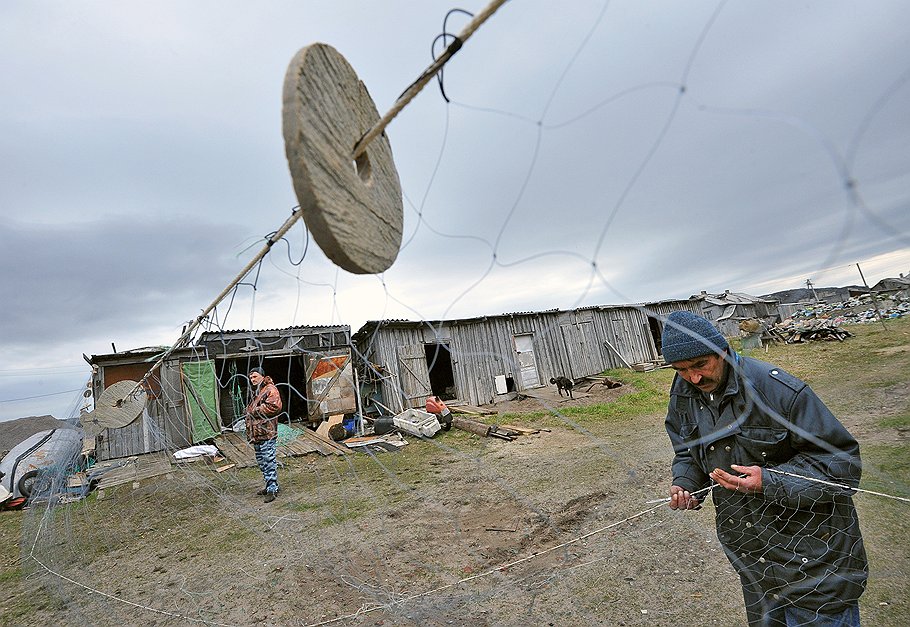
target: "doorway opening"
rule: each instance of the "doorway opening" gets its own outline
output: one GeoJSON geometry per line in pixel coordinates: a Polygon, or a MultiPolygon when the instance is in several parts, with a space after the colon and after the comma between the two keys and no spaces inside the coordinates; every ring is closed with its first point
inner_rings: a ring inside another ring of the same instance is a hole
{"type": "Polygon", "coordinates": [[[308,420],[309,408],[307,395],[306,360],[302,355],[284,355],[275,357],[215,358],[216,377],[220,390],[220,407],[223,426],[230,426],[235,422],[243,418],[245,407],[251,397],[250,385],[247,375],[250,369],[258,366],[263,368],[268,376],[272,378],[282,398],[283,408],[277,419],[283,423],[308,420]]]}
{"type": "Polygon", "coordinates": [[[648,315],[648,325],[658,357],[662,355],[662,348],[661,339],[662,331],[661,326],[657,318],[648,315]]]}
{"type": "Polygon", "coordinates": [[[431,390],[433,394],[443,400],[453,400],[457,398],[457,391],[455,383],[451,352],[449,344],[441,342],[425,344],[424,348],[428,370],[431,390]]]}

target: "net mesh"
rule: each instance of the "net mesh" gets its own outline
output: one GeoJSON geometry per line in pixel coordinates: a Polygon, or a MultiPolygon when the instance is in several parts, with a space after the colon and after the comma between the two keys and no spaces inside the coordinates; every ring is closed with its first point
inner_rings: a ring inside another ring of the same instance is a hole
{"type": "MultiPolygon", "coordinates": [[[[762,437],[738,436],[737,444],[758,454],[774,433],[794,433],[828,460],[770,477],[775,497],[734,493],[703,478],[701,510],[675,513],[663,502],[671,482],[673,449],[663,429],[672,371],[622,369],[623,354],[576,319],[564,325],[557,316],[509,328],[507,345],[490,342],[480,320],[467,320],[456,330],[442,323],[484,300],[489,311],[518,309],[556,282],[572,284],[578,302],[624,302],[619,261],[609,255],[612,238],[640,234],[641,264],[665,273],[651,258],[669,242],[628,206],[647,206],[656,183],[697,195],[714,179],[723,182],[724,150],[710,173],[663,160],[668,143],[698,141],[672,134],[679,116],[701,116],[704,125],[734,133],[741,143],[772,134],[779,150],[806,150],[816,157],[812,170],[833,169],[788,194],[791,178],[773,170],[756,171],[756,195],[781,196],[796,210],[808,199],[838,200],[846,208],[840,237],[833,237],[821,269],[843,258],[848,234],[866,228],[906,246],[907,238],[860,190],[897,166],[859,159],[868,134],[886,132],[889,113],[905,99],[908,74],[896,75],[871,99],[845,149],[834,147],[811,118],[764,110],[760,96],[741,108],[712,100],[689,83],[701,57],[725,55],[729,34],[719,28],[727,3],[702,17],[685,50],[671,52],[679,61],[676,77],[646,76],[610,93],[594,90],[583,106],[559,100],[566,81],[597,81],[584,71],[586,44],[604,33],[607,3],[557,51],[566,57],[565,69],[530,103],[541,112],[500,110],[486,101],[484,78],[467,87],[448,75],[437,158],[417,183],[404,179],[408,229],[401,254],[425,257],[427,274],[459,288],[434,321],[421,312],[432,309],[421,285],[392,271],[374,281],[376,298],[420,321],[393,347],[406,357],[383,355],[381,324],[352,347],[362,405],[391,415],[435,392],[445,396],[447,386],[408,375],[401,364],[411,358],[431,372],[493,359],[512,398],[487,415],[467,414],[488,424],[515,424],[530,431],[508,441],[455,429],[388,450],[368,446],[347,454],[310,454],[279,458],[280,498],[268,505],[255,495],[263,479],[255,466],[222,470],[223,462],[194,461],[171,466],[181,414],[167,411],[159,420],[143,419],[145,441],[160,443],[160,453],[99,462],[85,470],[85,484],[73,486],[66,466],[40,475],[22,528],[20,565],[30,584],[50,593],[35,615],[48,618],[63,610],[72,624],[393,624],[398,625],[737,624],[770,614],[780,599],[831,612],[858,593],[862,541],[872,564],[862,612],[876,624],[903,624],[910,613],[904,597],[907,564],[907,468],[903,434],[908,396],[906,378],[866,380],[851,343],[889,352],[892,372],[907,374],[908,362],[895,335],[866,333],[832,347],[771,345],[761,356],[818,381],[819,395],[836,398],[838,414],[864,450],[862,492],[855,459],[771,406],[766,413],[778,419],[762,437]],[[597,379],[577,382],[570,400],[545,383],[562,372],[533,372],[522,336],[534,342],[597,339],[579,352],[599,355],[620,387],[609,388],[597,379]],[[475,161],[478,191],[504,185],[515,192],[505,207],[470,203],[456,226],[436,212],[438,196],[454,193],[437,174],[475,161]],[[616,174],[623,184],[590,197],[601,172],[597,155],[574,150],[580,139],[606,128],[628,158],[616,174]],[[467,124],[509,134],[509,140],[486,151],[460,144],[459,127],[467,124]],[[552,212],[562,227],[521,227],[538,205],[574,208],[552,212]],[[654,120],[648,137],[623,138],[623,120],[633,114],[654,120]],[[578,181],[552,181],[549,165],[575,159],[578,181]],[[449,257],[434,258],[431,251],[453,248],[460,253],[457,279],[449,257]],[[97,485],[116,473],[127,479],[107,489],[97,485]],[[411,356],[406,346],[435,347],[411,356]],[[510,284],[508,302],[499,295],[510,284]]],[[[343,279],[326,272],[301,226],[286,239],[289,255],[271,254],[255,272],[255,283],[242,285],[207,319],[204,331],[217,337],[233,327],[272,328],[272,320],[331,319],[344,325],[343,279]],[[256,296],[269,285],[297,295],[290,303],[275,296],[256,296]]],[[[218,375],[222,428],[232,428],[242,416],[249,366],[272,363],[286,406],[280,445],[296,442],[297,419],[325,400],[314,395],[307,365],[327,351],[302,347],[294,356],[268,362],[286,338],[269,345],[253,338],[249,350],[218,375]]],[[[184,399],[181,381],[158,373],[151,380],[163,398],[184,399]]],[[[689,432],[678,440],[710,447],[719,434],[689,432]]],[[[625,328],[617,313],[615,333],[636,335],[649,331],[625,328]]],[[[211,356],[197,347],[182,359],[202,362],[211,356]]],[[[655,311],[631,306],[645,322],[655,311]]],[[[726,208],[703,217],[719,221],[726,208]]],[[[755,407],[768,401],[750,392],[755,407]]],[[[817,621],[811,612],[793,620],[817,621]]],[[[426,147],[400,146],[403,154],[426,147]]]]}

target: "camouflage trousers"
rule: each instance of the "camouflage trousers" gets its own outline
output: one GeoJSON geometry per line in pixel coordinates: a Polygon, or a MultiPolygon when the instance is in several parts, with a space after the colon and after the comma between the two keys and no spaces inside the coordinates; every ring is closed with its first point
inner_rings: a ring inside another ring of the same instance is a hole
{"type": "Polygon", "coordinates": [[[266,441],[253,444],[256,460],[264,478],[266,491],[272,493],[277,493],[279,489],[277,473],[277,443],[275,438],[266,441]]]}

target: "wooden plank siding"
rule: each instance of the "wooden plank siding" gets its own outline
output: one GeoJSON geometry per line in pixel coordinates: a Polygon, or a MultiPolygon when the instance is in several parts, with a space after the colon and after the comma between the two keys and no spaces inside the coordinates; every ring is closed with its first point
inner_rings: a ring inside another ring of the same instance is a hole
{"type": "MultiPolygon", "coordinates": [[[[180,363],[197,357],[195,351],[177,351],[160,366],[159,376],[151,378],[149,388],[153,391],[141,414],[132,422],[124,427],[104,429],[96,439],[96,453],[98,461],[182,448],[190,445],[191,425],[184,411],[185,405],[180,377],[180,363]]],[[[98,372],[93,378],[94,395],[97,399],[103,390],[119,380],[139,380],[154,360],[156,353],[125,353],[93,358],[93,363],[98,366],[98,372]]]]}
{"type": "MultiPolygon", "coordinates": [[[[315,358],[352,348],[348,325],[326,325],[322,326],[299,326],[282,329],[203,332],[195,346],[175,350],[148,381],[148,401],[141,415],[125,427],[104,429],[96,440],[96,454],[100,461],[166,450],[170,452],[192,445],[192,419],[182,383],[181,363],[206,359],[237,361],[245,369],[269,360],[282,359],[291,360],[303,355],[315,358]]],[[[101,355],[93,355],[89,361],[94,370],[92,388],[96,400],[110,384],[125,380],[138,381],[168,348],[159,346],[101,355]]],[[[352,376],[342,373],[347,388],[336,390],[339,385],[333,380],[329,393],[322,398],[330,411],[344,411],[358,404],[352,376]]],[[[216,410],[220,425],[231,424],[238,418],[234,413],[230,391],[225,388],[216,391],[216,410]]],[[[416,332],[413,343],[423,342],[423,335],[416,332]]],[[[283,391],[286,407],[290,404],[283,391]]]]}
{"type": "Polygon", "coordinates": [[[565,376],[577,379],[598,374],[610,368],[623,367],[623,360],[629,364],[659,359],[659,353],[653,337],[649,316],[662,316],[679,309],[702,313],[698,301],[664,301],[646,305],[603,306],[564,311],[557,310],[531,313],[507,314],[459,320],[426,322],[402,321],[374,321],[366,323],[353,337],[352,341],[365,360],[381,366],[388,374],[379,384],[382,395],[390,409],[397,410],[403,406],[421,406],[426,396],[416,396],[410,387],[402,391],[402,379],[412,375],[401,371],[400,360],[401,351],[407,351],[409,368],[414,369],[419,361],[416,347],[422,344],[447,343],[451,351],[457,401],[478,405],[490,403],[496,399],[495,377],[501,375],[512,376],[516,391],[524,391],[514,340],[517,335],[531,335],[540,386],[547,385],[550,377],[565,376]],[[621,353],[622,359],[604,342],[608,341],[621,353]]]}

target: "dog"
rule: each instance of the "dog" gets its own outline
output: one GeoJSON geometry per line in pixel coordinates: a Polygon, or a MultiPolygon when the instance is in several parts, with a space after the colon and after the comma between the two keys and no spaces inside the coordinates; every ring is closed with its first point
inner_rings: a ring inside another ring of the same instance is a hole
{"type": "Polygon", "coordinates": [[[550,383],[557,385],[558,390],[561,397],[565,389],[569,398],[574,398],[572,394],[573,382],[569,379],[563,376],[559,376],[550,379],[550,383]]]}

